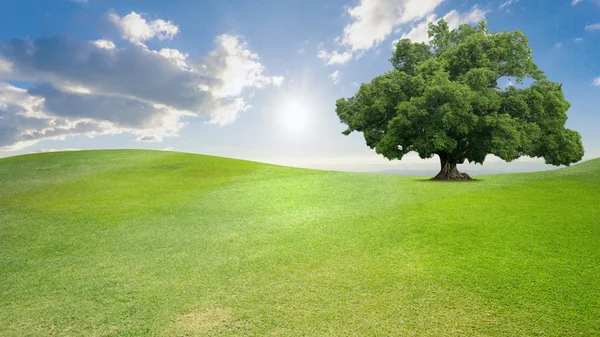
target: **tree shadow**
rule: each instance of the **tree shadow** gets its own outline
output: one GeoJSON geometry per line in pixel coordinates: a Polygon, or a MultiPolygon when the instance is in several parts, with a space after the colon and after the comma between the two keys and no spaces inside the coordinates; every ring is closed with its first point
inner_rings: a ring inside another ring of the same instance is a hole
{"type": "Polygon", "coordinates": [[[414,181],[418,182],[422,182],[441,183],[471,183],[482,182],[486,179],[476,179],[474,178],[470,180],[435,180],[431,178],[419,178],[414,180],[414,181]]]}

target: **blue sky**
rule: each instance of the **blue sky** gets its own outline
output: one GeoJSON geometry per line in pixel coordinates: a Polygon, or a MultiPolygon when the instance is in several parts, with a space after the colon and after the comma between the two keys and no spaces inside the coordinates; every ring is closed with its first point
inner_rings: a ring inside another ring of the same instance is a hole
{"type": "MultiPolygon", "coordinates": [[[[353,96],[359,85],[388,70],[393,41],[405,37],[425,42],[427,23],[444,17],[451,25],[488,20],[491,31],[521,30],[529,37],[535,61],[551,80],[562,83],[566,97],[572,103],[567,126],[582,133],[587,159],[600,157],[600,116],[597,112],[600,98],[600,0],[501,1],[445,0],[356,0],[312,1],[308,0],[154,1],[62,0],[44,1],[2,0],[0,15],[0,157],[43,151],[67,149],[132,148],[164,149],[219,155],[305,167],[359,171],[436,171],[437,160],[422,160],[410,155],[401,162],[388,162],[366,147],[360,133],[345,137],[334,110],[336,98],[353,96]]],[[[507,164],[490,157],[484,166],[469,166],[464,170],[488,173],[547,169],[542,160],[523,159],[507,164]]]]}

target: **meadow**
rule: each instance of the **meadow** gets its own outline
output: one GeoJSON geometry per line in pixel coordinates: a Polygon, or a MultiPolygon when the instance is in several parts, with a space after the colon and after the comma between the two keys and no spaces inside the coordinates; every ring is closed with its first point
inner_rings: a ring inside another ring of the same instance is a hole
{"type": "Polygon", "coordinates": [[[481,176],[476,182],[432,182],[422,177],[335,172],[292,168],[209,156],[159,151],[113,150],[33,154],[0,159],[0,336],[240,336],[552,336],[600,336],[600,159],[547,172],[481,176]]]}

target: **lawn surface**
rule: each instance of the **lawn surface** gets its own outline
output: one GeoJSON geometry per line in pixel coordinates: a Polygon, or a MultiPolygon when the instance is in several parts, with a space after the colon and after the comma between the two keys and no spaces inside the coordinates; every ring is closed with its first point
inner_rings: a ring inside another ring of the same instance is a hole
{"type": "Polygon", "coordinates": [[[84,151],[20,156],[0,160],[0,336],[134,336],[252,335],[257,336],[438,336],[442,335],[499,336],[600,336],[600,160],[550,172],[487,176],[474,183],[439,183],[413,177],[332,172],[290,168],[200,155],[147,151],[84,151]]]}

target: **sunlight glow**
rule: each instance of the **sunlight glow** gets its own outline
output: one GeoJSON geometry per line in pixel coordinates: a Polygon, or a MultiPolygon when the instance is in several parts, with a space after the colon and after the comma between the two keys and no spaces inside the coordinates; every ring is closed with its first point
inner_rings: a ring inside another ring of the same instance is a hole
{"type": "Polygon", "coordinates": [[[306,130],[309,120],[308,116],[309,108],[305,105],[299,102],[295,101],[289,101],[284,103],[281,111],[283,124],[288,131],[297,133],[306,130]]]}

